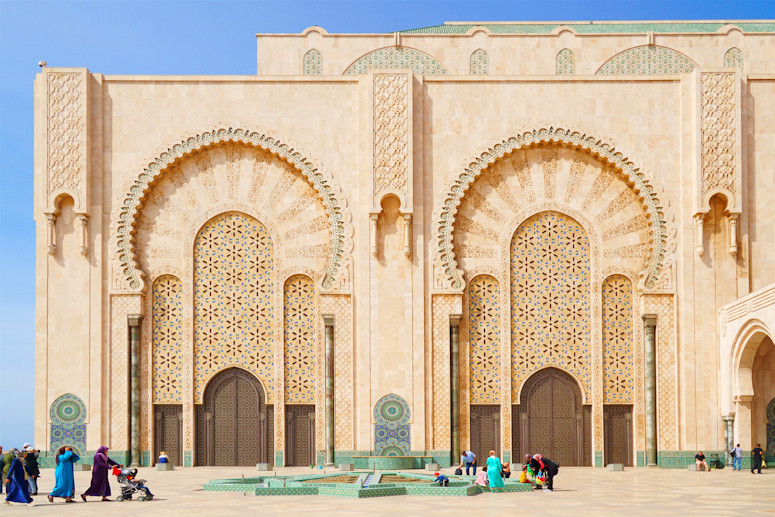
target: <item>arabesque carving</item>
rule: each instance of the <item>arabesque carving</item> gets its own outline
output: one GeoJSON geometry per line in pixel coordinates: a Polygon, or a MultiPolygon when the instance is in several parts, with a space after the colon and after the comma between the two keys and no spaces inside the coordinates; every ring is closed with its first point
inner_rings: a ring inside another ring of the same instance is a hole
{"type": "MultiPolygon", "coordinates": [[[[634,195],[621,198],[637,201],[649,219],[651,235],[649,242],[630,247],[624,246],[606,252],[613,256],[645,258],[640,274],[642,286],[647,289],[656,288],[660,276],[672,260],[671,253],[675,246],[675,233],[667,202],[658,186],[649,173],[639,168],[612,145],[592,136],[588,133],[544,124],[533,130],[516,132],[482,151],[466,164],[444,191],[433,216],[434,286],[437,290],[463,290],[463,273],[458,267],[453,231],[459,207],[477,178],[494,163],[509,155],[512,164],[519,186],[513,187],[520,191],[529,204],[535,203],[537,195],[544,194],[535,188],[526,165],[524,150],[537,144],[567,146],[582,150],[594,156],[604,167],[619,175],[634,195]]],[[[600,188],[604,188],[609,182],[608,177],[599,179],[600,188]]],[[[488,181],[497,183],[502,180],[491,180],[488,174],[488,181]]],[[[603,207],[601,213],[612,211],[603,207]]],[[[555,194],[563,198],[565,192],[555,194]]],[[[512,211],[517,210],[524,207],[512,207],[512,211]]],[[[591,159],[584,157],[585,165],[591,159]]],[[[608,176],[607,170],[600,174],[608,176]]],[[[494,170],[493,175],[499,174],[494,170]]]]}
{"type": "Polygon", "coordinates": [[[409,119],[409,78],[406,73],[374,74],[374,193],[379,204],[379,194],[386,190],[398,190],[405,195],[407,192],[409,155],[409,119]]]}
{"type": "Polygon", "coordinates": [[[284,160],[298,170],[313,188],[321,200],[328,217],[331,236],[331,243],[321,287],[326,290],[349,283],[348,270],[349,254],[352,249],[352,232],[351,217],[340,189],[330,176],[295,146],[264,132],[252,131],[239,126],[219,125],[213,129],[182,140],[158,154],[144,166],[142,171],[132,183],[118,210],[115,232],[117,236],[117,263],[113,265],[122,272],[117,279],[125,290],[140,291],[144,289],[143,273],[137,261],[133,233],[135,224],[146,195],[153,183],[175,167],[169,167],[179,159],[195,151],[217,144],[231,141],[259,147],[284,160]]]}
{"type": "Polygon", "coordinates": [[[734,82],[735,74],[727,72],[701,73],[701,99],[702,123],[701,128],[702,150],[702,190],[703,194],[715,189],[724,189],[730,193],[735,193],[735,86],[734,82]]]}
{"type": "Polygon", "coordinates": [[[81,161],[85,151],[85,140],[81,127],[84,123],[81,111],[82,82],[80,73],[74,72],[48,73],[48,193],[63,189],[78,193],[80,188],[81,161]]]}

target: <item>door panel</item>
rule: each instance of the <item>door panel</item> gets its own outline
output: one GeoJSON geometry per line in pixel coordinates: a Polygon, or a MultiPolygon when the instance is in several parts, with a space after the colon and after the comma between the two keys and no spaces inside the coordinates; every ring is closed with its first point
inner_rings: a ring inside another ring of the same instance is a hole
{"type": "Polygon", "coordinates": [[[315,435],[315,409],[314,405],[286,405],[286,427],[287,445],[286,449],[287,465],[292,466],[308,466],[316,463],[315,454],[315,445],[314,441],[315,435]]]}
{"type": "Polygon", "coordinates": [[[500,457],[500,406],[496,405],[472,405],[470,408],[470,425],[471,449],[477,456],[477,462],[478,466],[484,466],[490,450],[495,450],[497,456],[500,457]]]}
{"type": "Polygon", "coordinates": [[[626,466],[632,466],[632,451],[631,447],[632,439],[632,406],[628,405],[604,405],[605,458],[604,463],[620,463],[626,466]]]}
{"type": "Polygon", "coordinates": [[[182,405],[154,405],[154,416],[155,420],[154,433],[154,457],[151,461],[155,463],[158,458],[161,451],[165,451],[171,464],[179,466],[182,465],[182,405]]]}

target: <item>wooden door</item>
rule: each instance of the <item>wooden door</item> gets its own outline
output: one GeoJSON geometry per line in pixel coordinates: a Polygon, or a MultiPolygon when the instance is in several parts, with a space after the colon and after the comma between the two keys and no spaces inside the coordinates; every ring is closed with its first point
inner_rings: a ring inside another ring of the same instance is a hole
{"type": "Polygon", "coordinates": [[[197,409],[197,464],[202,465],[227,466],[246,466],[267,461],[268,452],[267,439],[267,409],[263,392],[261,386],[252,374],[238,368],[231,368],[220,373],[209,383],[205,393],[205,404],[197,409]]]}
{"type": "Polygon", "coordinates": [[[315,405],[286,405],[286,465],[291,466],[308,466],[316,463],[315,452],[315,405]]]}
{"type": "Polygon", "coordinates": [[[160,455],[161,451],[165,451],[171,464],[179,466],[182,465],[182,405],[154,405],[154,457],[151,462],[155,463],[160,455]]]}
{"type": "Polygon", "coordinates": [[[604,405],[604,447],[605,453],[604,464],[616,463],[620,463],[626,466],[632,466],[632,406],[628,405],[604,405]]]}
{"type": "Polygon", "coordinates": [[[471,449],[477,456],[477,463],[479,467],[484,466],[489,455],[489,450],[494,450],[497,456],[501,458],[501,452],[500,445],[501,441],[500,430],[500,405],[472,405],[470,408],[470,437],[471,449]]]}
{"type": "Polygon", "coordinates": [[[581,392],[575,380],[566,373],[556,368],[545,368],[530,377],[523,388],[520,399],[520,412],[517,421],[519,425],[518,436],[520,440],[520,458],[527,453],[534,454],[539,453],[563,465],[586,465],[591,463],[591,455],[586,453],[585,448],[591,433],[591,424],[582,405],[581,392]]]}

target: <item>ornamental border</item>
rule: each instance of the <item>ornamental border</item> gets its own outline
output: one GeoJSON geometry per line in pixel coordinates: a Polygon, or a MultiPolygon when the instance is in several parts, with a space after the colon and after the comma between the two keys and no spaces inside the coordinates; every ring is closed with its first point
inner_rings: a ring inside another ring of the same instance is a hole
{"type": "Polygon", "coordinates": [[[161,152],[149,163],[132,183],[119,208],[117,232],[117,248],[119,264],[131,290],[142,291],[144,287],[143,272],[138,263],[134,248],[133,225],[139,213],[145,195],[169,165],[191,153],[209,146],[230,141],[254,145],[268,151],[298,169],[316,191],[325,208],[329,218],[332,244],[322,283],[322,290],[333,289],[336,281],[346,267],[345,255],[352,249],[352,229],[351,218],[341,190],[331,177],[296,147],[263,131],[252,131],[241,126],[232,126],[224,124],[184,139],[161,152]]]}
{"type": "Polygon", "coordinates": [[[433,214],[433,239],[434,253],[442,270],[444,289],[462,290],[464,286],[463,272],[459,269],[453,246],[455,217],[465,194],[482,172],[498,160],[517,150],[540,144],[554,143],[573,146],[591,153],[597,158],[615,166],[624,176],[630,187],[642,196],[644,204],[653,222],[653,250],[646,266],[639,274],[643,287],[650,289],[655,288],[659,276],[668,264],[666,257],[671,250],[669,244],[675,231],[666,216],[668,203],[660,198],[661,191],[653,177],[637,166],[611,144],[592,136],[588,132],[547,125],[542,125],[535,129],[518,131],[480,152],[448,184],[433,214]]]}

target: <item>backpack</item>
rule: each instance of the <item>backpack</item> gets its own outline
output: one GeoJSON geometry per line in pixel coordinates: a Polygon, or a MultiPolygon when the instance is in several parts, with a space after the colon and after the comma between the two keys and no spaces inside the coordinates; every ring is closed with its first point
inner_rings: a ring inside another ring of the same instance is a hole
{"type": "Polygon", "coordinates": [[[454,475],[462,475],[462,469],[458,468],[456,469],[455,470],[454,475]]]}

